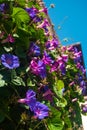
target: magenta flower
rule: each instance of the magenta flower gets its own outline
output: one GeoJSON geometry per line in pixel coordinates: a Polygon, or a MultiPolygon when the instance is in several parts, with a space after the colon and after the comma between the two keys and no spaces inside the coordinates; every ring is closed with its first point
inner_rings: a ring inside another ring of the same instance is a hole
{"type": "Polygon", "coordinates": [[[47,19],[44,19],[44,20],[41,24],[36,27],[39,28],[43,28],[44,30],[44,27],[50,26],[50,25],[47,19]]]}
{"type": "Polygon", "coordinates": [[[16,41],[15,40],[11,34],[9,34],[7,38],[1,41],[3,42],[0,43],[4,43],[8,42],[12,43],[16,41]]]}
{"type": "Polygon", "coordinates": [[[19,65],[19,60],[17,56],[9,54],[2,54],[1,57],[1,62],[6,68],[13,69],[19,67],[20,63],[19,65]]]}
{"type": "Polygon", "coordinates": [[[64,75],[65,75],[66,69],[65,62],[67,62],[68,58],[65,54],[64,56],[63,54],[64,58],[61,56],[62,57],[59,56],[55,62],[51,65],[50,72],[58,71],[62,73],[64,75]]]}
{"type": "Polygon", "coordinates": [[[68,62],[68,55],[64,54],[61,55],[63,56],[61,56],[63,61],[66,62],[68,62]]]}
{"type": "Polygon", "coordinates": [[[44,51],[43,59],[42,59],[44,63],[44,64],[49,65],[53,63],[54,63],[54,62],[50,56],[48,55],[46,51],[44,51]]]}
{"type": "Polygon", "coordinates": [[[15,40],[11,34],[9,34],[8,37],[8,42],[12,43],[16,41],[15,40]]]}
{"type": "Polygon", "coordinates": [[[49,50],[53,50],[58,47],[59,43],[59,42],[57,38],[53,38],[52,40],[48,40],[46,43],[46,48],[49,50]]]}
{"type": "Polygon", "coordinates": [[[47,9],[45,6],[44,8],[39,10],[39,12],[43,12],[47,15],[48,14],[47,9]]]}
{"type": "Polygon", "coordinates": [[[39,119],[43,119],[48,116],[49,108],[45,105],[39,102],[36,102],[34,109],[34,113],[35,117],[39,119]]]}
{"type": "Polygon", "coordinates": [[[19,99],[18,101],[19,103],[23,103],[27,105],[29,105],[31,111],[33,111],[33,109],[36,103],[36,93],[32,90],[28,90],[26,94],[26,97],[22,99],[19,99]]]}
{"type": "Polygon", "coordinates": [[[45,78],[46,76],[46,67],[43,61],[41,60],[40,59],[37,63],[35,60],[32,60],[30,64],[30,68],[32,72],[33,73],[41,77],[41,78],[45,78]]]}
{"type": "Polygon", "coordinates": [[[53,72],[58,70],[58,65],[60,64],[56,61],[51,65],[50,72],[53,72]]]}

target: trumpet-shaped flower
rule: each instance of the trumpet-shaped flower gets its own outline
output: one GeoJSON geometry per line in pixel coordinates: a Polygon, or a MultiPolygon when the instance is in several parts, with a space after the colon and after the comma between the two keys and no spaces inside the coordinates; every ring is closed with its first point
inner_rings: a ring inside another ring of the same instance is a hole
{"type": "Polygon", "coordinates": [[[43,61],[41,60],[40,59],[37,63],[35,60],[32,60],[30,66],[30,68],[32,72],[33,73],[41,77],[42,79],[46,77],[46,67],[43,61]]]}
{"type": "Polygon", "coordinates": [[[47,15],[48,14],[47,9],[45,6],[44,8],[40,9],[39,12],[43,12],[47,15]]]}
{"type": "Polygon", "coordinates": [[[2,54],[1,57],[1,63],[6,67],[10,69],[13,69],[19,67],[20,63],[19,65],[19,58],[17,56],[10,54],[2,54]]]}
{"type": "Polygon", "coordinates": [[[33,109],[36,103],[36,93],[32,90],[28,90],[26,94],[26,97],[22,99],[19,99],[18,101],[19,103],[23,103],[27,105],[29,105],[31,111],[33,111],[33,109]]]}
{"type": "Polygon", "coordinates": [[[25,8],[25,9],[28,13],[32,20],[33,19],[35,18],[38,11],[36,8],[32,7],[33,8],[25,8]]]}
{"type": "Polygon", "coordinates": [[[52,60],[53,59],[49,56],[50,55],[46,53],[48,52],[44,51],[43,60],[44,64],[49,65],[53,63],[55,62],[52,60]]]}
{"type": "Polygon", "coordinates": [[[35,117],[39,119],[43,119],[48,116],[49,108],[45,105],[39,102],[36,102],[34,109],[34,113],[35,117]]]}
{"type": "Polygon", "coordinates": [[[40,54],[40,47],[35,44],[36,43],[31,42],[28,54],[31,55],[29,54],[33,54],[35,56],[39,56],[40,54]]]}
{"type": "Polygon", "coordinates": [[[10,33],[7,38],[1,41],[3,42],[0,43],[4,43],[8,42],[12,43],[16,41],[15,40],[14,38],[10,33]]]}
{"type": "Polygon", "coordinates": [[[49,50],[53,50],[58,47],[59,43],[58,39],[54,38],[52,40],[48,40],[46,43],[46,48],[49,50]]]}

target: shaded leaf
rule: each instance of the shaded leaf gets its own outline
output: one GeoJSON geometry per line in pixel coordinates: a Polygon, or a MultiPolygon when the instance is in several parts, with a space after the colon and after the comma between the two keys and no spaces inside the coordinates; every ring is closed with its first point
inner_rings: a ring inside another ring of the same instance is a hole
{"type": "Polygon", "coordinates": [[[5,80],[4,80],[2,75],[0,73],[0,87],[2,87],[6,85],[5,80]]]}
{"type": "Polygon", "coordinates": [[[5,117],[6,116],[2,113],[0,113],[0,123],[4,121],[5,117]]]}
{"type": "Polygon", "coordinates": [[[20,85],[25,86],[25,84],[23,80],[21,80],[23,79],[17,76],[16,78],[12,79],[12,83],[15,85],[20,86],[20,85]]]}

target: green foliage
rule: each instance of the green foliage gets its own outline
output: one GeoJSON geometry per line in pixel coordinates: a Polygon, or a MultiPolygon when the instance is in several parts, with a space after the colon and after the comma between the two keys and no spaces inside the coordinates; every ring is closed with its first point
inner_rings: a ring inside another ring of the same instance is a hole
{"type": "Polygon", "coordinates": [[[19,7],[15,7],[14,6],[12,15],[13,21],[14,22],[15,22],[18,28],[20,28],[24,30],[25,30],[27,26],[25,25],[28,25],[29,21],[29,16],[27,12],[23,9],[19,7]]]}
{"type": "Polygon", "coordinates": [[[64,123],[61,118],[61,114],[58,110],[51,108],[52,113],[53,113],[52,117],[49,118],[47,124],[48,122],[48,126],[49,130],[62,130],[64,125],[64,123]]]}
{"type": "Polygon", "coordinates": [[[5,85],[5,80],[3,80],[3,76],[1,74],[0,76],[0,87],[6,86],[5,85]]]}
{"type": "Polygon", "coordinates": [[[59,39],[54,35],[56,34],[51,34],[50,28],[51,26],[49,22],[46,18],[47,18],[46,14],[42,10],[38,2],[34,0],[0,0],[0,130],[9,130],[9,128],[12,130],[70,130],[75,129],[79,128],[82,123],[81,120],[81,110],[78,103],[84,101],[83,94],[83,88],[87,87],[87,82],[84,71],[86,71],[82,67],[79,58],[80,58],[79,53],[75,52],[73,45],[71,51],[69,46],[65,47],[60,44],[59,39]],[[32,98],[32,94],[29,96],[25,93],[29,90],[33,90],[36,94],[36,101],[40,101],[42,103],[46,104],[49,108],[49,112],[45,119],[39,120],[38,118],[30,108],[29,103],[30,99],[24,100],[27,98],[32,98]],[[18,58],[18,60],[13,57],[7,57],[9,56],[3,58],[2,55],[6,56],[4,55],[9,54],[18,58]],[[27,12],[25,9],[26,7],[30,9],[30,12],[27,12]],[[15,63],[16,64],[19,63],[18,67],[15,67],[15,63]],[[82,83],[86,85],[81,86],[82,83]],[[44,54],[46,51],[47,55],[44,54]],[[11,67],[13,66],[13,68],[8,68],[11,67]],[[33,13],[32,11],[33,8],[33,13]]]}

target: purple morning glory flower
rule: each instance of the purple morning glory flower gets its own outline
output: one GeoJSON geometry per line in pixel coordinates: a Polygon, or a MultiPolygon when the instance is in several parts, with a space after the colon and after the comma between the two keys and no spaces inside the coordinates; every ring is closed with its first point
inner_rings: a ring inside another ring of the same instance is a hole
{"type": "Polygon", "coordinates": [[[59,64],[58,68],[61,72],[64,76],[66,71],[65,64],[64,62],[59,62],[59,64]]]}
{"type": "Polygon", "coordinates": [[[54,62],[50,56],[49,57],[49,53],[48,55],[46,51],[44,51],[43,59],[42,59],[44,63],[44,64],[49,65],[53,63],[54,63],[54,62]]]}
{"type": "Polygon", "coordinates": [[[87,91],[86,93],[87,90],[86,83],[83,79],[80,83],[80,87],[82,91],[82,95],[86,95],[87,91]]]}
{"type": "Polygon", "coordinates": [[[32,72],[33,73],[41,77],[42,79],[46,77],[46,67],[43,61],[41,60],[40,59],[37,63],[35,60],[32,60],[30,66],[30,68],[32,72]]]}
{"type": "Polygon", "coordinates": [[[34,56],[39,56],[40,54],[40,47],[35,44],[35,43],[32,42],[30,43],[29,54],[34,54],[34,56]]]}
{"type": "Polygon", "coordinates": [[[87,111],[87,105],[85,105],[82,107],[82,110],[85,114],[87,111]]]}
{"type": "Polygon", "coordinates": [[[0,12],[6,13],[5,12],[9,9],[9,5],[7,3],[4,3],[0,4],[0,12]]]}
{"type": "Polygon", "coordinates": [[[0,5],[0,12],[3,12],[5,7],[5,3],[1,4],[0,5]]]}
{"type": "Polygon", "coordinates": [[[2,54],[1,57],[1,63],[6,67],[10,69],[13,69],[19,67],[20,63],[19,65],[19,58],[17,56],[10,54],[2,54]]]}
{"type": "Polygon", "coordinates": [[[58,47],[59,43],[58,39],[54,38],[52,40],[48,40],[46,43],[46,48],[49,50],[53,50],[58,47]]]}
{"type": "Polygon", "coordinates": [[[31,111],[33,111],[33,109],[36,103],[36,93],[32,90],[28,90],[26,94],[26,97],[22,99],[19,99],[18,101],[19,103],[23,103],[27,105],[29,105],[31,111]]]}
{"type": "Polygon", "coordinates": [[[34,19],[35,18],[38,11],[36,8],[32,7],[33,8],[25,8],[25,9],[28,13],[30,15],[31,19],[34,19]]]}
{"type": "Polygon", "coordinates": [[[45,105],[39,102],[36,102],[36,104],[33,111],[34,111],[35,118],[36,117],[39,119],[43,119],[48,116],[49,108],[45,105]]]}

